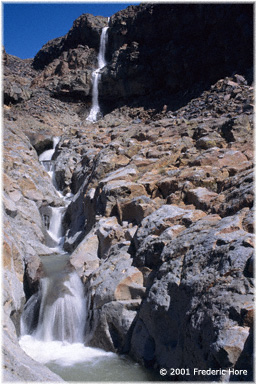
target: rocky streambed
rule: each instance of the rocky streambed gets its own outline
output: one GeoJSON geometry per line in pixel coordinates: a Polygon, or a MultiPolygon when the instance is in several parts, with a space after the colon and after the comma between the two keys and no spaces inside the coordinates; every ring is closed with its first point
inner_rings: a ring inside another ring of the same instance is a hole
{"type": "MultiPolygon", "coordinates": [[[[253,86],[245,74],[237,72],[216,80],[178,109],[166,103],[162,109],[143,106],[123,104],[95,123],[85,121],[89,101],[83,101],[79,90],[71,83],[57,96],[56,91],[70,71],[79,80],[90,66],[96,65],[97,44],[93,37],[98,35],[107,21],[83,16],[75,22],[72,30],[63,39],[48,43],[32,63],[4,54],[5,68],[4,145],[3,177],[4,228],[3,248],[4,288],[4,375],[6,381],[62,381],[44,366],[29,358],[18,345],[20,317],[25,303],[39,288],[39,282],[44,274],[39,256],[52,254],[52,249],[47,246],[44,217],[49,207],[61,207],[63,203],[48,174],[39,162],[40,154],[53,147],[54,136],[60,138],[53,157],[56,186],[64,195],[69,193],[72,198],[63,218],[64,250],[70,253],[70,265],[81,277],[88,303],[85,339],[86,345],[129,356],[138,363],[158,373],[162,369],[167,370],[161,378],[168,381],[251,381],[253,377],[253,314],[254,310],[253,271],[254,245],[253,180],[253,86]],[[76,32],[82,24],[92,32],[89,40],[77,41],[76,32]],[[87,52],[87,66],[76,58],[83,58],[76,50],[87,52]],[[50,45],[55,47],[54,58],[50,58],[50,45]],[[179,369],[170,376],[170,368],[179,369]],[[210,368],[214,370],[213,375],[206,371],[210,368]]],[[[123,14],[117,14],[110,24],[112,37],[118,24],[129,29],[138,7],[132,7],[123,14]]],[[[145,12],[139,6],[139,19],[145,12]]],[[[114,54],[112,64],[118,58],[114,54]]]]}

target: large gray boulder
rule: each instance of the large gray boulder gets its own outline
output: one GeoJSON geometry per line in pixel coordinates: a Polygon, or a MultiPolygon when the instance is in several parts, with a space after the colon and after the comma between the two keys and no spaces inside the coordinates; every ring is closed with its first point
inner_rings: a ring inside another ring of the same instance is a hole
{"type": "Polygon", "coordinates": [[[108,258],[101,263],[99,267],[89,276],[86,284],[86,288],[88,299],[88,309],[89,315],[87,325],[87,343],[91,346],[100,347],[106,350],[122,352],[128,350],[128,345],[130,337],[130,329],[133,321],[136,315],[145,292],[143,275],[136,267],[132,266],[132,260],[127,251],[130,242],[124,242],[113,246],[110,251],[108,258]]]}
{"type": "MultiPolygon", "coordinates": [[[[253,236],[244,229],[244,220],[248,213],[248,209],[244,209],[234,216],[221,219],[216,215],[209,215],[194,223],[165,245],[160,258],[163,262],[156,271],[155,278],[140,309],[135,325],[131,341],[131,354],[138,360],[146,365],[157,368],[189,368],[192,376],[176,376],[177,380],[210,380],[229,379],[221,376],[193,375],[194,368],[206,369],[211,368],[217,368],[227,369],[236,365],[243,369],[238,363],[243,362],[246,342],[251,333],[253,309],[253,282],[252,278],[253,236]]],[[[248,373],[249,379],[253,373],[248,373]]]]}

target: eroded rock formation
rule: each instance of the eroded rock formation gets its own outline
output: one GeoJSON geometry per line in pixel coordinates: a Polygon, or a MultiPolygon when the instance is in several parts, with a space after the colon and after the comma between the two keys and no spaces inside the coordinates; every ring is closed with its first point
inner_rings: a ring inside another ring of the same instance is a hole
{"type": "Polygon", "coordinates": [[[59,207],[60,198],[38,160],[38,155],[52,146],[54,136],[60,137],[54,156],[56,182],[60,190],[74,195],[64,217],[65,236],[64,249],[71,253],[71,262],[84,283],[88,298],[88,312],[86,341],[89,345],[128,354],[144,365],[157,371],[161,368],[181,367],[207,369],[248,368],[248,377],[178,376],[170,380],[252,380],[253,286],[254,217],[253,212],[253,86],[251,82],[252,60],[252,6],[248,4],[198,5],[144,4],[138,7],[132,6],[111,17],[107,54],[108,64],[103,70],[99,89],[102,111],[111,111],[95,124],[85,121],[91,102],[91,74],[96,65],[101,28],[107,24],[106,18],[83,15],[77,19],[67,35],[47,43],[32,60],[23,60],[4,53],[4,183],[4,244],[3,248],[5,333],[7,339],[4,358],[5,378],[9,380],[46,381],[62,380],[44,367],[31,361],[19,347],[17,340],[19,333],[19,318],[25,302],[37,289],[42,270],[39,256],[53,252],[45,244],[45,232],[41,214],[49,206],[59,207]]]}

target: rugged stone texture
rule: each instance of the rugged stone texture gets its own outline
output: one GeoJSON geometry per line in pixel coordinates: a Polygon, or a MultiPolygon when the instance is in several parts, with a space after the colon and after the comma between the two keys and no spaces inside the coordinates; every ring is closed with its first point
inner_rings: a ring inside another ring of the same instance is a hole
{"type": "MultiPolygon", "coordinates": [[[[108,33],[107,58],[108,65],[103,69],[99,89],[100,103],[103,111],[107,112],[124,105],[152,108],[159,112],[169,110],[173,112],[219,79],[236,73],[245,75],[251,83],[253,76],[253,55],[253,9],[251,4],[225,4],[193,5],[183,4],[179,5],[165,4],[143,4],[139,6],[131,6],[111,17],[108,33]]],[[[43,71],[32,81],[32,89],[36,86],[44,87],[51,91],[52,95],[63,100],[83,100],[86,112],[88,114],[91,101],[91,70],[97,67],[97,54],[99,47],[101,28],[107,24],[106,18],[84,14],[74,21],[73,26],[65,36],[53,40],[44,45],[33,60],[33,68],[43,71]]],[[[228,98],[237,97],[237,88],[234,84],[245,85],[245,80],[238,75],[236,82],[230,82],[231,93],[228,98]]],[[[16,89],[18,93],[15,98],[25,97],[26,91],[16,89]]],[[[14,94],[15,90],[10,90],[9,94],[14,94]]],[[[211,98],[210,103],[216,102],[211,98]]],[[[221,103],[218,108],[223,108],[221,103]]]]}
{"type": "Polygon", "coordinates": [[[172,109],[178,106],[178,99],[174,94],[184,94],[186,89],[189,94],[198,92],[209,86],[222,77],[229,76],[235,71],[246,74],[252,67],[253,37],[252,6],[247,7],[238,5],[174,4],[142,4],[138,7],[132,6],[112,16],[110,21],[109,38],[107,55],[108,59],[108,65],[104,71],[100,88],[100,94],[104,104],[108,108],[113,108],[114,103],[128,103],[142,105],[143,101],[142,96],[148,99],[149,107],[154,94],[159,101],[159,111],[165,106],[172,109]],[[107,99],[110,94],[116,97],[114,102],[107,99]],[[234,49],[235,46],[241,46],[240,50],[234,49]]]}
{"type": "Polygon", "coordinates": [[[73,26],[70,30],[65,36],[58,38],[52,40],[45,44],[35,57],[33,61],[33,65],[35,69],[43,69],[47,65],[55,59],[60,56],[60,54],[73,48],[76,48],[80,45],[87,46],[94,49],[99,50],[101,29],[107,24],[107,18],[102,17],[100,16],[96,17],[90,14],[84,14],[74,21],[73,26]]]}
{"type": "Polygon", "coordinates": [[[161,258],[162,250],[166,243],[173,239],[175,237],[183,230],[194,222],[205,216],[206,214],[199,210],[186,210],[174,205],[163,205],[160,209],[156,210],[142,221],[132,241],[131,253],[135,253],[134,260],[134,265],[141,267],[145,266],[151,268],[157,267],[163,262],[161,258]]]}
{"type": "MultiPolygon", "coordinates": [[[[35,379],[35,373],[24,369],[32,363],[19,356],[14,328],[19,332],[19,318],[26,298],[36,291],[42,272],[38,256],[52,251],[46,247],[41,215],[48,205],[59,206],[61,202],[48,176],[38,162],[38,155],[52,147],[54,136],[61,136],[54,156],[57,187],[65,193],[74,193],[64,219],[66,250],[72,253],[71,262],[81,276],[89,295],[88,308],[87,340],[91,345],[120,352],[129,352],[137,361],[157,370],[161,367],[242,368],[249,368],[247,379],[252,380],[253,266],[253,196],[253,89],[248,69],[252,68],[252,4],[209,5],[143,4],[137,8],[133,6],[113,16],[109,27],[108,65],[103,71],[100,89],[101,105],[110,110],[117,104],[121,106],[93,124],[85,120],[91,103],[90,73],[95,66],[101,27],[106,24],[106,19],[82,15],[66,36],[47,43],[34,60],[34,69],[31,60],[24,61],[4,53],[5,106],[4,111],[4,162],[3,166],[4,240],[3,252],[4,274],[4,309],[7,317],[6,330],[14,345],[10,345],[22,364],[15,362],[7,342],[6,378],[18,379],[17,369],[25,381],[35,379]]],[[[49,372],[37,370],[40,380],[49,379],[49,372]]],[[[218,377],[206,380],[230,380],[218,377]]],[[[185,380],[204,380],[190,377],[185,380]]],[[[229,378],[242,381],[242,377],[229,378]]]]}
{"type": "Polygon", "coordinates": [[[108,257],[89,277],[86,286],[88,293],[88,299],[89,317],[87,325],[88,331],[87,343],[91,345],[114,351],[122,351],[127,350],[127,345],[129,341],[130,329],[132,323],[135,317],[145,291],[143,284],[143,274],[135,267],[131,266],[132,260],[127,252],[128,245],[121,243],[111,249],[108,257]]]}
{"type": "MultiPolygon", "coordinates": [[[[194,368],[226,368],[235,365],[243,350],[245,342],[249,334],[249,326],[245,324],[244,317],[253,308],[252,295],[252,281],[246,267],[253,252],[251,242],[252,234],[246,233],[242,228],[242,221],[247,212],[247,208],[234,216],[221,219],[216,216],[207,216],[193,224],[167,243],[159,256],[164,261],[156,271],[154,280],[140,309],[133,333],[131,345],[131,352],[147,366],[164,367],[182,367],[186,362],[192,373],[194,368]]],[[[176,380],[216,380],[211,376],[193,376],[189,377],[177,376],[176,380]]]]}
{"type": "Polygon", "coordinates": [[[32,95],[32,91],[30,87],[31,82],[36,73],[31,67],[32,59],[23,60],[17,57],[11,55],[7,55],[4,49],[3,50],[2,55],[4,67],[4,104],[8,105],[13,104],[19,103],[30,99],[32,95]]]}
{"type": "Polygon", "coordinates": [[[4,353],[3,357],[4,381],[62,381],[60,377],[55,375],[42,365],[35,362],[26,355],[18,345],[17,337],[20,331],[20,316],[26,299],[38,290],[39,280],[43,273],[39,255],[45,255],[53,252],[44,244],[44,232],[39,209],[45,205],[50,204],[59,204],[59,198],[50,181],[48,176],[39,163],[37,153],[31,145],[29,140],[16,123],[12,122],[5,122],[4,133],[4,154],[3,171],[4,193],[4,208],[3,212],[4,228],[3,253],[3,281],[4,293],[3,297],[4,307],[4,353]]]}
{"type": "Polygon", "coordinates": [[[82,100],[91,103],[92,74],[92,70],[97,67],[97,54],[99,50],[101,30],[107,23],[107,18],[99,16],[95,17],[89,14],[84,14],[75,20],[71,29],[65,36],[52,40],[45,44],[35,57],[33,61],[33,67],[38,70],[43,70],[32,82],[32,88],[39,87],[43,87],[50,91],[52,96],[61,99],[65,99],[82,100]]]}

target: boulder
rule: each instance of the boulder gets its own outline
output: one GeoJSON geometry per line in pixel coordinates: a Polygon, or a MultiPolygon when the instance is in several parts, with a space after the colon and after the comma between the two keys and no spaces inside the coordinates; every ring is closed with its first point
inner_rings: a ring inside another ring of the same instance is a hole
{"type": "Polygon", "coordinates": [[[104,218],[100,219],[96,227],[96,231],[95,231],[98,238],[99,243],[98,254],[99,258],[102,259],[107,258],[111,246],[119,242],[124,239],[124,232],[123,228],[119,225],[116,217],[110,217],[108,218],[104,218]]]}
{"type": "Polygon", "coordinates": [[[128,182],[125,180],[112,180],[103,185],[100,193],[98,193],[99,196],[97,204],[99,208],[98,214],[107,216],[115,214],[120,215],[116,212],[119,210],[119,205],[141,195],[145,195],[146,191],[143,185],[136,183],[132,182],[128,182]]]}
{"type": "Polygon", "coordinates": [[[137,268],[132,266],[132,260],[127,252],[128,245],[119,243],[111,248],[108,258],[100,264],[99,268],[94,271],[89,277],[86,286],[88,292],[89,304],[88,302],[89,316],[87,334],[88,338],[87,343],[91,346],[100,347],[107,350],[122,352],[127,349],[127,345],[129,341],[130,328],[134,319],[145,292],[143,284],[143,275],[137,268]]]}
{"type": "Polygon", "coordinates": [[[99,245],[99,240],[93,229],[82,241],[76,248],[71,255],[70,260],[71,265],[74,266],[79,275],[83,277],[84,273],[86,277],[93,271],[99,267],[98,249],[99,245]]]}
{"type": "MultiPolygon", "coordinates": [[[[164,246],[160,259],[164,262],[156,270],[155,277],[145,300],[142,304],[133,331],[131,342],[131,354],[146,365],[157,368],[186,367],[190,369],[191,375],[188,380],[212,380],[221,378],[219,374],[212,376],[193,375],[193,368],[199,368],[206,369],[215,367],[217,361],[219,368],[227,369],[236,365],[239,361],[249,334],[249,327],[243,324],[243,317],[253,306],[253,284],[245,269],[253,252],[253,248],[245,243],[251,235],[243,230],[242,224],[247,211],[243,211],[234,216],[221,219],[217,216],[209,215],[195,222],[188,228],[182,231],[164,246]]],[[[178,375],[176,380],[183,380],[184,376],[178,375]]]]}
{"type": "Polygon", "coordinates": [[[162,261],[161,257],[164,246],[179,234],[183,230],[194,222],[198,220],[206,215],[203,211],[184,209],[174,205],[163,205],[163,206],[144,219],[136,232],[131,244],[130,251],[132,253],[135,266],[140,267],[156,268],[162,261]]]}
{"type": "Polygon", "coordinates": [[[189,204],[194,204],[194,206],[198,209],[205,211],[210,209],[212,205],[212,200],[214,200],[218,195],[217,193],[210,191],[206,188],[202,187],[199,187],[195,189],[191,189],[186,192],[185,201],[189,204]]]}

